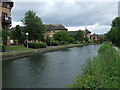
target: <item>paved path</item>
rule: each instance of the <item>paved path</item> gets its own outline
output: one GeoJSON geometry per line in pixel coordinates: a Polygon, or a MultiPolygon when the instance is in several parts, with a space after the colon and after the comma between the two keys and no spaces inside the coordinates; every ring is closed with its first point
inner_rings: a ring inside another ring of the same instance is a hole
{"type": "Polygon", "coordinates": [[[120,56],[120,48],[119,48],[115,46],[113,46],[118,52],[120,56]]]}

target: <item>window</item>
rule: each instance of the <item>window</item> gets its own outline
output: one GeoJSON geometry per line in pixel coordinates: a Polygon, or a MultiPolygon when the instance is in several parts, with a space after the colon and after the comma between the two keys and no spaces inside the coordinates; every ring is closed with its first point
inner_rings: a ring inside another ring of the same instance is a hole
{"type": "Polygon", "coordinates": [[[7,4],[8,3],[4,2],[2,3],[2,7],[3,7],[7,8],[7,4]]]}
{"type": "Polygon", "coordinates": [[[7,15],[7,13],[2,13],[2,16],[6,17],[7,15]]]}
{"type": "Polygon", "coordinates": [[[55,33],[55,30],[53,30],[53,33],[55,33]]]}

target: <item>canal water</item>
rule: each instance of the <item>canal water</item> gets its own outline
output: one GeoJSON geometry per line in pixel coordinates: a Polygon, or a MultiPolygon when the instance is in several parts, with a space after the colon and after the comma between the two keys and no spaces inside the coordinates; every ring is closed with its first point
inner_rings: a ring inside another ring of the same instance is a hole
{"type": "Polygon", "coordinates": [[[92,58],[97,55],[100,45],[89,45],[91,46],[75,47],[66,49],[58,51],[42,54],[22,58],[18,59],[3,61],[3,65],[2,70],[3,74],[2,78],[3,78],[2,82],[3,88],[64,88],[64,85],[67,85],[68,83],[72,83],[73,77],[77,75],[81,74],[82,70],[82,65],[86,63],[86,61],[88,58],[92,58]]]}

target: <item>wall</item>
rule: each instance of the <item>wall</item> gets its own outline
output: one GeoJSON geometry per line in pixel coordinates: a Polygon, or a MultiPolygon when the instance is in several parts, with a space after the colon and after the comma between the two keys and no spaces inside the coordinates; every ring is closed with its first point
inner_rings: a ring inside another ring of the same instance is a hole
{"type": "MultiPolygon", "coordinates": [[[[53,31],[52,29],[50,34],[48,30],[45,34],[45,36],[50,36],[51,34],[52,38],[54,33],[53,31]]],[[[65,30],[55,30],[55,33],[61,31],[67,31],[65,30]]]]}

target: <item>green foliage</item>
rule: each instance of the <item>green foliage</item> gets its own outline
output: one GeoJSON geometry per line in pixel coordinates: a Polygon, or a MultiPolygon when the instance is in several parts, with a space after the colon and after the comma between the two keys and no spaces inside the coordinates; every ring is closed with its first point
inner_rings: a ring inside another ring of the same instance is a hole
{"type": "MultiPolygon", "coordinates": [[[[46,48],[46,44],[44,43],[39,43],[33,42],[35,43],[28,43],[28,47],[31,48],[37,49],[40,48],[46,48]]],[[[25,43],[24,46],[27,47],[27,43],[25,43]]]]}
{"type": "Polygon", "coordinates": [[[54,41],[52,41],[51,44],[53,46],[58,46],[59,45],[58,42],[54,41]]]}
{"type": "Polygon", "coordinates": [[[119,46],[120,46],[120,18],[119,17],[115,18],[112,22],[112,27],[110,31],[106,34],[108,40],[113,42],[113,44],[115,44],[119,46]]]}
{"type": "Polygon", "coordinates": [[[89,40],[90,39],[86,36],[87,37],[84,37],[85,42],[88,42],[89,40]]]}
{"type": "Polygon", "coordinates": [[[2,52],[5,52],[6,48],[6,46],[4,45],[0,45],[1,48],[2,46],[2,52]]]}
{"type": "Polygon", "coordinates": [[[64,44],[71,44],[68,42],[64,42],[64,44]]]}
{"type": "Polygon", "coordinates": [[[49,47],[50,45],[50,43],[52,39],[51,37],[47,36],[45,40],[46,43],[49,47]]]}
{"type": "Polygon", "coordinates": [[[69,42],[71,43],[75,42],[75,39],[73,37],[69,37],[69,42]]]}
{"type": "Polygon", "coordinates": [[[58,31],[60,32],[56,32],[53,36],[53,39],[61,42],[61,41],[65,41],[63,42],[68,41],[69,41],[69,36],[67,32],[65,31],[58,31]]]}
{"type": "Polygon", "coordinates": [[[112,25],[110,26],[115,27],[120,27],[120,17],[116,17],[112,22],[112,25]]]}
{"type": "Polygon", "coordinates": [[[21,31],[19,24],[18,26],[17,24],[16,28],[12,29],[10,33],[10,38],[14,40],[14,41],[17,40],[18,40],[19,45],[20,44],[25,42],[24,41],[26,38],[25,33],[21,31]]]}
{"type": "Polygon", "coordinates": [[[34,12],[30,10],[29,11],[25,13],[24,19],[22,21],[25,26],[25,28],[24,32],[27,33],[25,32],[29,33],[29,40],[43,40],[44,36],[43,33],[46,32],[46,29],[41,20],[42,19],[38,17],[35,12],[34,12]]]}
{"type": "Polygon", "coordinates": [[[78,42],[74,42],[71,44],[78,44],[78,42]]]}
{"type": "Polygon", "coordinates": [[[3,39],[3,44],[7,44],[7,37],[9,34],[8,30],[0,30],[0,37],[2,41],[3,39]]]}
{"type": "Polygon", "coordinates": [[[99,50],[99,52],[97,56],[92,59],[91,59],[86,62],[88,63],[83,66],[83,73],[80,75],[79,75],[74,79],[73,84],[70,84],[67,86],[64,87],[71,88],[84,88],[82,87],[87,88],[118,88],[118,81],[119,77],[118,72],[118,60],[120,60],[120,58],[118,52],[112,47],[110,43],[105,42],[105,43],[102,44],[99,50]]]}
{"type": "Polygon", "coordinates": [[[75,36],[75,39],[82,42],[84,39],[83,31],[79,30],[75,36]]]}

